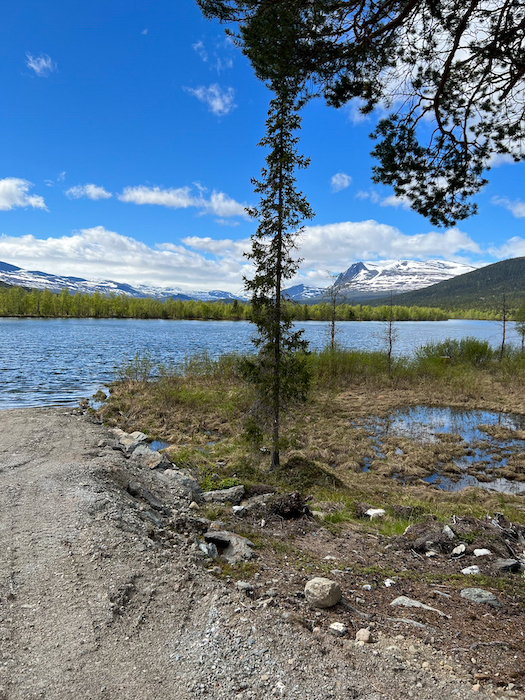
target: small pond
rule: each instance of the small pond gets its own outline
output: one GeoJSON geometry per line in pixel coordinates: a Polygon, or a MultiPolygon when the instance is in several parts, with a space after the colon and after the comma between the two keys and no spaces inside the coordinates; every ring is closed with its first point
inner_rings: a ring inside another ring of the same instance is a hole
{"type": "Polygon", "coordinates": [[[464,410],[453,408],[414,406],[397,409],[383,417],[376,416],[360,420],[358,424],[367,431],[372,445],[371,454],[363,460],[363,471],[370,470],[399,479],[405,484],[421,479],[444,490],[457,491],[469,485],[514,494],[525,492],[525,416],[481,410],[464,410]]]}

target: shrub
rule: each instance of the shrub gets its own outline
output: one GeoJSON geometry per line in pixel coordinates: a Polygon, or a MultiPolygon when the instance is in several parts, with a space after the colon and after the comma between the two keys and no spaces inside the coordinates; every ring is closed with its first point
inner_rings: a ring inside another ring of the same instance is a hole
{"type": "Polygon", "coordinates": [[[468,337],[460,339],[445,339],[444,341],[428,343],[417,350],[415,357],[417,364],[424,365],[430,362],[447,358],[448,363],[454,365],[464,364],[474,366],[486,364],[493,360],[497,354],[488,341],[478,339],[474,337],[468,337]]]}

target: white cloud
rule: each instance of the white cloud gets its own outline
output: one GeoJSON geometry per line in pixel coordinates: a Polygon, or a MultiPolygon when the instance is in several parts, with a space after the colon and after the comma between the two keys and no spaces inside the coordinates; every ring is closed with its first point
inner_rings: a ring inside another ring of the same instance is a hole
{"type": "Polygon", "coordinates": [[[57,67],[55,62],[46,54],[42,54],[37,57],[33,57],[30,53],[25,56],[27,57],[26,65],[34,71],[37,76],[42,77],[47,77],[51,73],[55,71],[57,67]]]}
{"type": "Polygon", "coordinates": [[[207,62],[208,60],[208,54],[205,48],[204,44],[201,40],[192,45],[192,48],[196,51],[203,62],[207,62]]]}
{"type": "Polygon", "coordinates": [[[123,202],[129,202],[142,205],[145,204],[153,204],[176,209],[181,208],[186,208],[191,206],[195,206],[195,199],[190,196],[190,187],[185,187],[164,190],[158,187],[137,186],[124,188],[122,194],[118,195],[118,199],[123,202]]]}
{"type": "Polygon", "coordinates": [[[490,254],[497,259],[504,259],[525,256],[525,239],[517,236],[507,240],[501,247],[492,247],[488,250],[490,254]]]}
{"type": "Polygon", "coordinates": [[[112,194],[106,191],[103,187],[90,183],[83,185],[78,185],[68,189],[65,193],[69,198],[76,199],[85,197],[93,200],[106,199],[111,198],[112,194]]]}
{"type": "Polygon", "coordinates": [[[57,180],[57,182],[60,182],[65,180],[66,172],[67,171],[63,171],[58,175],[57,180]]]}
{"type": "Polygon", "coordinates": [[[381,197],[376,190],[371,190],[369,191],[359,191],[356,195],[357,199],[365,200],[368,199],[374,204],[378,204],[383,207],[401,207],[407,210],[411,209],[409,198],[406,197],[391,195],[385,197],[381,197]]]}
{"type": "Polygon", "coordinates": [[[339,172],[332,176],[331,181],[331,190],[334,192],[338,192],[346,188],[351,184],[352,180],[350,176],[343,172],[339,172]]]}
{"type": "Polygon", "coordinates": [[[158,187],[137,186],[133,187],[126,187],[118,197],[122,202],[129,202],[142,205],[147,204],[159,205],[175,209],[193,207],[198,209],[203,213],[211,213],[223,218],[227,217],[240,216],[244,218],[249,218],[245,210],[247,205],[238,203],[223,192],[213,191],[208,200],[203,195],[205,188],[198,184],[199,196],[193,196],[188,186],[174,189],[162,189],[158,187]]]}
{"type": "Polygon", "coordinates": [[[55,274],[70,275],[91,279],[109,279],[132,284],[145,284],[168,287],[176,286],[186,290],[219,288],[236,293],[242,290],[242,277],[249,269],[247,261],[233,258],[227,251],[218,259],[211,259],[183,245],[165,244],[152,247],[131,238],[106,229],[102,225],[75,232],[71,235],[57,238],[38,239],[31,235],[15,238],[0,234],[0,259],[27,269],[38,269],[55,274]]]}
{"type": "Polygon", "coordinates": [[[47,210],[43,197],[38,195],[28,195],[29,189],[33,186],[31,182],[18,178],[9,177],[0,180],[0,211],[5,211],[20,207],[29,207],[47,210]]]}
{"type": "Polygon", "coordinates": [[[246,212],[246,205],[237,202],[222,192],[213,191],[209,200],[202,199],[201,201],[205,202],[205,208],[212,212],[214,214],[221,217],[225,217],[240,216],[245,218],[249,218],[246,212]]]}
{"type": "MultiPolygon", "coordinates": [[[[456,260],[462,260],[461,254],[466,252],[478,254],[482,252],[477,244],[464,233],[454,228],[442,233],[431,232],[422,234],[410,235],[404,234],[395,227],[371,220],[360,222],[347,222],[305,227],[300,237],[298,256],[303,259],[298,277],[290,284],[301,281],[320,286],[327,286],[326,270],[345,271],[354,261],[388,259],[431,259],[435,257],[456,260]]],[[[191,249],[215,256],[227,256],[240,262],[244,253],[250,249],[250,239],[237,241],[229,240],[216,240],[209,237],[187,237],[182,242],[191,249]]]]}
{"type": "Polygon", "coordinates": [[[512,164],[517,163],[511,154],[503,154],[493,153],[490,157],[488,163],[489,168],[502,166],[503,165],[512,164]]]}
{"type": "Polygon", "coordinates": [[[146,35],[148,34],[148,30],[147,28],[141,31],[141,35],[146,35]]]}
{"type": "Polygon", "coordinates": [[[525,218],[525,203],[520,200],[512,201],[506,197],[493,197],[491,200],[492,204],[503,207],[510,211],[515,218],[525,218]]]}
{"type": "Polygon", "coordinates": [[[234,98],[235,92],[233,88],[229,87],[224,90],[216,83],[208,87],[202,86],[194,89],[186,87],[185,90],[196,97],[202,102],[208,106],[209,111],[218,116],[224,116],[230,113],[236,106],[234,102],[234,98]]]}
{"type": "Polygon", "coordinates": [[[358,222],[344,222],[319,226],[309,226],[305,228],[301,238],[300,256],[304,259],[303,268],[315,267],[322,263],[324,269],[339,269],[355,260],[378,259],[401,259],[406,258],[425,259],[433,257],[442,257],[449,258],[464,250],[473,253],[481,253],[480,248],[472,239],[458,229],[453,228],[441,233],[433,232],[410,235],[403,234],[398,228],[385,224],[381,224],[373,220],[358,222]]]}

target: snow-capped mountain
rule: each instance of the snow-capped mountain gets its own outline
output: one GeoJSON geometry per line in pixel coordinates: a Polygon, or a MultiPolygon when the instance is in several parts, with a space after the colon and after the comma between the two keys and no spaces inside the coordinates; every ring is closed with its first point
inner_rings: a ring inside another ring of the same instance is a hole
{"type": "MultiPolygon", "coordinates": [[[[356,262],[338,277],[335,282],[340,291],[340,300],[344,299],[349,301],[388,296],[391,291],[395,294],[420,289],[474,270],[475,268],[462,264],[448,261],[434,260],[424,262],[403,260],[405,261],[356,262]]],[[[108,280],[88,280],[76,277],[55,275],[39,271],[29,271],[0,261],[0,281],[9,285],[40,289],[46,288],[53,292],[58,292],[65,287],[73,294],[77,292],[91,294],[97,291],[103,294],[123,294],[140,298],[148,296],[163,299],[171,297],[183,300],[192,299],[206,301],[236,299],[244,301],[248,298],[241,290],[237,295],[220,290],[204,291],[187,291],[177,287],[163,288],[146,285],[131,285],[108,280]]],[[[293,301],[306,302],[326,300],[326,289],[299,284],[284,290],[284,295],[293,301]]]]}
{"type": "Polygon", "coordinates": [[[299,284],[283,290],[283,296],[294,301],[303,301],[309,299],[313,299],[322,296],[325,292],[324,288],[308,286],[303,284],[299,284]]]}
{"type": "Polygon", "coordinates": [[[374,296],[384,296],[392,292],[396,294],[419,289],[430,286],[459,275],[471,272],[476,268],[460,263],[438,260],[423,261],[407,260],[369,263],[356,262],[338,277],[335,284],[339,287],[341,293],[348,298],[367,295],[374,296]]]}
{"type": "Polygon", "coordinates": [[[167,288],[161,288],[145,285],[130,285],[108,280],[88,280],[76,277],[55,275],[39,271],[29,271],[0,261],[0,280],[8,285],[39,289],[47,289],[52,292],[59,293],[61,289],[66,288],[73,294],[77,292],[91,294],[97,291],[103,294],[123,294],[140,298],[149,296],[162,299],[173,297],[177,299],[186,300],[192,299],[206,301],[225,299],[243,299],[242,295],[237,296],[227,292],[218,290],[206,291],[185,291],[177,287],[167,288]]]}

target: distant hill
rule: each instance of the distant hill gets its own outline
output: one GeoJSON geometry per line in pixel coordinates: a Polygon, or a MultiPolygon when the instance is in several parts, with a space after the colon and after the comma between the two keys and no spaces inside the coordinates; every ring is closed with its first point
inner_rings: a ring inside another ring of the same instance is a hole
{"type": "Polygon", "coordinates": [[[496,310],[501,309],[504,294],[508,307],[515,308],[525,301],[525,256],[506,260],[483,267],[419,290],[396,295],[395,304],[410,306],[414,305],[421,306],[440,307],[446,309],[463,309],[496,310]]]}

